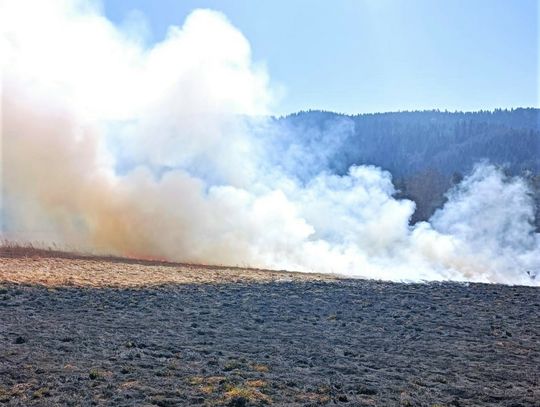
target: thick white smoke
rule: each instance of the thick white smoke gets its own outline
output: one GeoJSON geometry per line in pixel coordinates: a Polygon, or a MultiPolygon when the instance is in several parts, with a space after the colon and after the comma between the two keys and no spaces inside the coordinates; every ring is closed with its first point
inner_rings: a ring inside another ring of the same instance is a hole
{"type": "MultiPolygon", "coordinates": [[[[353,276],[397,280],[467,280],[527,284],[539,284],[525,273],[540,270],[540,239],[531,226],[533,207],[527,185],[520,179],[507,177],[491,165],[481,165],[448,195],[450,201],[427,222],[409,226],[415,203],[395,198],[390,174],[372,166],[353,167],[345,177],[326,172],[325,152],[291,145],[285,155],[275,136],[264,138],[260,130],[273,125],[263,117],[271,112],[272,92],[264,66],[252,63],[248,41],[220,13],[200,9],[189,15],[182,27],[171,27],[164,42],[145,49],[136,30],[121,31],[104,18],[95,3],[61,0],[41,2],[1,1],[2,108],[3,234],[10,239],[37,241],[104,253],[203,263],[241,265],[336,273],[353,276]]],[[[329,149],[342,129],[327,137],[329,149]]]]}

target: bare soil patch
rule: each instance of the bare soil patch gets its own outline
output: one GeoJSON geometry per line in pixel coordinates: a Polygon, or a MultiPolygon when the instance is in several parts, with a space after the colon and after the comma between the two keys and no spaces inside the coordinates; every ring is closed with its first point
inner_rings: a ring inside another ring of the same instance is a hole
{"type": "Polygon", "coordinates": [[[539,288],[473,284],[401,284],[360,280],[333,279],[302,274],[219,268],[193,268],[189,266],[53,257],[19,258],[13,256],[0,259],[0,405],[13,406],[260,406],[267,405],[290,406],[346,405],[355,406],[539,406],[540,394],[540,292],[539,288]]]}

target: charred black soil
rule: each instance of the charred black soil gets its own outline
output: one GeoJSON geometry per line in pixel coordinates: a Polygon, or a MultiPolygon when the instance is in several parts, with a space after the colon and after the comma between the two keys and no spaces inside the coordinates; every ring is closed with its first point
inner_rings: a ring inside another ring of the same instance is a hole
{"type": "Polygon", "coordinates": [[[356,280],[332,281],[301,281],[180,284],[139,288],[111,287],[56,287],[0,282],[0,405],[16,406],[97,405],[132,406],[220,405],[243,406],[271,404],[293,406],[338,405],[365,406],[540,406],[540,289],[478,284],[401,284],[356,280]]]}

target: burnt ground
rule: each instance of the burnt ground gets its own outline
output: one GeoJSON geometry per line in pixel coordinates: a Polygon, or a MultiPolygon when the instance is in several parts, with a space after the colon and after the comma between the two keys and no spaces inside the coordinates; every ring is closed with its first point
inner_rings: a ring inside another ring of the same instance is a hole
{"type": "Polygon", "coordinates": [[[315,281],[289,281],[176,284],[148,287],[57,287],[0,281],[0,405],[14,406],[99,405],[126,406],[226,405],[235,406],[265,405],[308,406],[322,405],[365,406],[540,406],[540,288],[475,284],[401,284],[359,280],[315,281]]]}

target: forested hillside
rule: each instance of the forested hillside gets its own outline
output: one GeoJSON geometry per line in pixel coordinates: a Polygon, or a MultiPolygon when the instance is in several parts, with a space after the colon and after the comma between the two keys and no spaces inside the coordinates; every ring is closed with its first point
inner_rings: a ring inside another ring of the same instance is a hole
{"type": "Polygon", "coordinates": [[[290,158],[290,151],[300,149],[309,153],[292,157],[298,160],[314,161],[312,166],[319,170],[322,165],[341,175],[353,164],[373,164],[391,172],[400,197],[412,198],[418,205],[413,221],[425,220],[444,203],[444,193],[472,169],[473,165],[483,160],[504,167],[510,174],[526,176],[534,187],[537,207],[536,225],[540,225],[540,109],[518,108],[520,109],[471,112],[424,111],[347,115],[321,111],[302,112],[275,119],[283,144],[287,146],[285,156],[290,158]]]}

